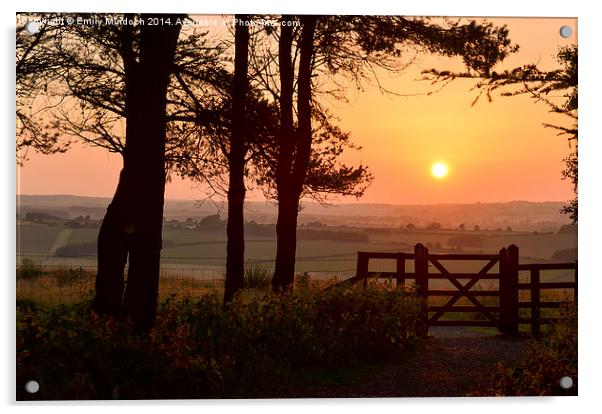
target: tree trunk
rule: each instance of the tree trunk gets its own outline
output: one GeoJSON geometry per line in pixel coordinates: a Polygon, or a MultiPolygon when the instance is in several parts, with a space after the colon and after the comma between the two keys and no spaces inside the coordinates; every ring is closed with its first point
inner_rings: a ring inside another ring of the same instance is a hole
{"type": "Polygon", "coordinates": [[[289,194],[287,198],[280,197],[279,193],[278,216],[276,229],[277,235],[277,246],[275,267],[275,271],[272,283],[273,290],[276,292],[291,291],[294,279],[296,256],[296,238],[299,198],[289,194]]]}
{"type": "MultiPolygon", "coordinates": [[[[127,284],[124,299],[124,308],[138,330],[147,331],[154,323],[158,298],[165,182],[165,155],[167,88],[172,70],[173,60],[180,29],[180,25],[153,25],[147,24],[141,27],[139,69],[135,80],[133,105],[130,109],[128,131],[133,140],[131,160],[133,166],[134,198],[136,205],[132,219],[133,226],[127,284]]],[[[148,23],[156,16],[147,15],[148,23]]],[[[174,20],[180,16],[167,16],[174,20]]]]}
{"type": "MultiPolygon", "coordinates": [[[[126,125],[125,148],[123,155],[123,167],[120,173],[117,189],[104,217],[99,231],[97,247],[97,273],[95,287],[95,297],[93,303],[93,309],[100,314],[107,314],[115,317],[123,316],[123,298],[125,286],[124,273],[128,256],[130,228],[128,222],[134,208],[131,195],[133,188],[131,177],[130,157],[133,140],[131,136],[133,118],[128,114],[126,114],[126,125]]],[[[135,107],[133,100],[134,95],[133,89],[137,66],[133,49],[134,41],[133,26],[127,25],[118,30],[121,44],[121,55],[124,65],[126,89],[125,94],[125,101],[126,113],[130,112],[130,108],[135,107]]],[[[133,18],[133,15],[125,15],[124,18],[133,18]]]]}
{"type": "Polygon", "coordinates": [[[311,81],[313,69],[314,45],[314,38],[316,23],[316,16],[303,16],[301,19],[303,27],[302,35],[300,45],[300,60],[298,72],[298,86],[297,103],[298,125],[296,136],[296,150],[294,163],[294,167],[292,173],[293,187],[297,194],[297,198],[301,195],[307,174],[311,154],[311,150],[313,138],[312,125],[312,88],[311,81]]]}
{"type": "Polygon", "coordinates": [[[235,30],[235,63],[232,97],[231,132],[230,145],[230,151],[228,155],[229,172],[227,239],[227,255],[224,303],[230,302],[237,291],[242,289],[244,280],[244,213],[245,185],[244,181],[245,171],[245,160],[247,149],[245,134],[245,126],[246,112],[245,105],[248,83],[247,75],[248,65],[249,27],[241,23],[249,18],[245,15],[236,15],[237,23],[235,30]]]}
{"type": "MultiPolygon", "coordinates": [[[[291,290],[294,280],[296,249],[297,224],[299,203],[306,177],[311,153],[312,136],[311,121],[311,86],[312,64],[314,49],[314,37],[316,22],[316,16],[302,16],[301,20],[303,29],[301,36],[299,62],[297,105],[298,127],[296,132],[287,136],[285,130],[281,129],[281,152],[284,148],[284,153],[279,159],[277,182],[278,199],[277,248],[275,272],[272,284],[274,291],[291,290]],[[293,138],[294,150],[289,154],[288,142],[293,138]]],[[[289,71],[289,66],[286,57],[290,60],[290,48],[288,55],[284,56],[280,62],[281,75],[287,82],[286,86],[291,87],[294,74],[289,71]],[[282,75],[283,67],[286,72],[282,75]]],[[[292,116],[292,93],[289,100],[285,101],[281,100],[281,116],[285,115],[289,116],[289,107],[292,116]],[[282,107],[286,104],[287,108],[282,107]]],[[[288,51],[280,49],[280,53],[288,51]]],[[[284,84],[280,87],[284,92],[284,84]]]]}
{"type": "MultiPolygon", "coordinates": [[[[164,161],[161,149],[156,147],[154,157],[147,152],[147,161],[138,169],[141,173],[136,175],[137,188],[133,193],[137,196],[136,205],[136,213],[131,219],[132,233],[130,237],[129,264],[127,282],[124,297],[124,306],[126,314],[131,317],[137,330],[146,331],[154,324],[158,295],[160,268],[160,255],[162,244],[162,229],[165,181],[164,161]]],[[[151,122],[148,127],[153,131],[147,131],[148,147],[152,146],[150,137],[154,134],[157,139],[161,134],[154,129],[151,122]]],[[[164,143],[164,125],[161,143],[164,143]]],[[[155,146],[160,147],[159,143],[155,141],[155,146]]]]}
{"type": "MultiPolygon", "coordinates": [[[[124,165],[115,197],[108,210],[99,235],[99,249],[97,283],[96,309],[101,312],[105,309],[114,314],[119,313],[131,317],[137,330],[148,331],[154,322],[158,297],[165,177],[166,94],[172,67],[180,26],[156,25],[145,24],[140,28],[139,61],[132,58],[131,30],[125,32],[130,36],[124,46],[124,64],[126,71],[126,144],[124,154],[124,165]],[[129,260],[128,277],[123,292],[123,268],[127,256],[129,260]]],[[[157,16],[142,15],[142,20],[151,19],[157,16]]],[[[179,16],[158,16],[169,17],[175,21],[179,16]]]]}
{"type": "Polygon", "coordinates": [[[100,227],[97,246],[97,275],[95,285],[95,297],[93,303],[93,309],[100,314],[106,314],[116,317],[120,316],[125,283],[124,278],[124,271],[127,260],[127,241],[124,227],[127,201],[126,196],[128,191],[124,171],[122,168],[116,192],[111,203],[108,208],[100,227]]]}
{"type": "Polygon", "coordinates": [[[296,240],[290,239],[292,220],[290,214],[286,214],[292,207],[291,199],[286,199],[285,195],[291,183],[290,178],[294,145],[293,97],[294,89],[294,70],[291,56],[293,37],[292,28],[285,23],[292,20],[291,16],[283,15],[281,19],[282,23],[279,41],[279,51],[278,55],[279,63],[280,91],[279,103],[280,115],[280,128],[278,140],[278,152],[276,170],[276,186],[278,197],[277,240],[275,269],[272,281],[272,289],[277,292],[281,291],[290,283],[286,283],[291,278],[286,275],[294,274],[296,240]],[[293,252],[291,261],[290,251],[293,252]]]}

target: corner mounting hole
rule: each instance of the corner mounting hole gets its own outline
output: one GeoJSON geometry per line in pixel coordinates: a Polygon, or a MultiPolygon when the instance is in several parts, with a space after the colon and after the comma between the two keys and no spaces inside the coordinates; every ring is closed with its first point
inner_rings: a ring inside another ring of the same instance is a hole
{"type": "Polygon", "coordinates": [[[573,386],[573,382],[572,378],[568,376],[565,376],[561,378],[559,382],[560,386],[564,389],[569,389],[573,386]]]}
{"type": "Polygon", "coordinates": [[[560,29],[560,33],[561,37],[566,38],[570,38],[573,32],[573,31],[572,27],[567,25],[563,25],[560,29]]]}
{"type": "Polygon", "coordinates": [[[25,28],[28,33],[32,35],[37,34],[40,30],[40,23],[36,21],[30,21],[26,23],[25,28]]]}
{"type": "Polygon", "coordinates": [[[34,380],[30,380],[32,381],[28,381],[25,385],[25,389],[28,393],[33,394],[37,393],[39,390],[40,386],[38,382],[34,380]]]}

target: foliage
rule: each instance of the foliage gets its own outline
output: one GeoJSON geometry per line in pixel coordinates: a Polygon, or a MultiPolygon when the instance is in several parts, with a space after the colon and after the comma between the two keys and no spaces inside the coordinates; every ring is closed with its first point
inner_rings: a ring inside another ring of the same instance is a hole
{"type": "Polygon", "coordinates": [[[435,222],[431,222],[433,223],[429,223],[426,228],[428,230],[441,230],[441,227],[442,229],[441,223],[435,222]]]}
{"type": "MultiPolygon", "coordinates": [[[[40,32],[34,36],[27,33],[24,24],[18,24],[16,41],[17,81],[17,149],[26,151],[28,147],[45,154],[67,151],[76,139],[87,145],[97,146],[115,153],[124,153],[126,108],[125,99],[126,68],[129,54],[139,55],[140,42],[135,41],[127,48],[127,39],[139,37],[141,25],[85,24],[52,24],[53,21],[80,20],[99,21],[141,18],[132,14],[90,13],[21,13],[22,21],[35,20],[40,22],[40,32]]],[[[182,163],[212,157],[212,148],[208,148],[205,142],[207,136],[219,135],[219,129],[223,127],[225,92],[229,87],[230,76],[224,68],[223,49],[220,43],[211,42],[205,31],[194,29],[180,35],[174,61],[173,74],[168,87],[166,161],[168,170],[181,173],[182,163]]]]}
{"type": "Polygon", "coordinates": [[[489,384],[482,385],[471,395],[476,396],[529,396],[552,395],[577,395],[577,313],[575,304],[571,304],[562,309],[562,317],[559,323],[555,324],[547,335],[538,341],[533,340],[529,343],[525,358],[520,363],[513,367],[498,364],[489,384]],[[563,389],[558,381],[566,375],[573,380],[573,386],[567,390],[563,389]]]}
{"type": "Polygon", "coordinates": [[[246,302],[239,298],[224,308],[218,295],[209,295],[193,301],[166,300],[160,307],[155,327],[146,335],[137,335],[129,323],[98,317],[89,311],[89,303],[48,309],[38,308],[28,302],[18,302],[17,310],[17,399],[130,399],[277,396],[294,386],[296,378],[309,370],[334,368],[356,362],[382,359],[413,344],[423,332],[417,299],[413,295],[372,285],[365,290],[341,289],[318,290],[308,284],[301,294],[280,296],[272,294],[246,302]],[[28,395],[22,386],[33,378],[41,384],[40,392],[28,395]]]}

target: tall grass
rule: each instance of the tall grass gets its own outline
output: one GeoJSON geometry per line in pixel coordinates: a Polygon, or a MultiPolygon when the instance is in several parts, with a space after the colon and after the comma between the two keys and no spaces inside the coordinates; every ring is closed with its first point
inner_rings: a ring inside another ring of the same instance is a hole
{"type": "Polygon", "coordinates": [[[273,272],[271,268],[261,263],[254,263],[250,262],[245,265],[244,272],[243,287],[249,289],[263,289],[267,288],[271,285],[271,281],[273,272]]]}
{"type": "MultiPolygon", "coordinates": [[[[81,268],[57,267],[45,268],[25,259],[17,269],[16,276],[16,296],[18,300],[31,301],[43,306],[69,305],[80,303],[90,297],[93,293],[95,282],[95,271],[81,268]]],[[[223,281],[210,279],[206,280],[201,278],[187,277],[183,272],[162,269],[159,281],[159,292],[161,300],[174,296],[181,298],[195,298],[206,294],[219,293],[223,292],[223,281]]]]}
{"type": "Polygon", "coordinates": [[[43,275],[44,273],[41,267],[35,264],[31,258],[23,258],[21,264],[17,269],[17,280],[30,280],[35,279],[43,275]]]}

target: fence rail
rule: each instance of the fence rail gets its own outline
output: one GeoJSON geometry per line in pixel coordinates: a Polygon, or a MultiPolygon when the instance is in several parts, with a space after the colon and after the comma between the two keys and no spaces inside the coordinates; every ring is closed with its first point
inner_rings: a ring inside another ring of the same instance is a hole
{"type": "Polygon", "coordinates": [[[558,320],[555,318],[541,318],[541,309],[558,308],[561,306],[561,302],[542,302],[541,297],[541,291],[545,289],[558,289],[573,290],[574,301],[577,301],[577,263],[558,263],[554,264],[536,264],[518,265],[519,270],[529,270],[530,283],[518,283],[518,289],[525,289],[530,291],[530,302],[519,302],[518,306],[522,308],[527,308],[531,310],[531,318],[519,318],[519,322],[523,323],[527,323],[531,325],[531,330],[534,336],[539,337],[541,333],[541,325],[546,324],[550,324],[558,320]],[[541,272],[546,270],[574,270],[575,282],[541,282],[541,272]]]}
{"type": "Polygon", "coordinates": [[[413,253],[397,252],[357,252],[356,275],[342,283],[347,285],[362,282],[365,287],[370,279],[395,279],[398,287],[405,289],[407,280],[413,280],[417,293],[424,298],[422,307],[429,326],[487,326],[496,327],[502,332],[510,334],[518,334],[520,324],[530,324],[532,335],[539,336],[541,332],[541,325],[551,323],[555,318],[542,317],[541,309],[558,309],[563,305],[561,301],[542,300],[541,295],[542,290],[572,290],[574,301],[577,302],[577,262],[567,263],[541,263],[519,264],[519,247],[512,245],[501,249],[498,254],[432,254],[420,243],[416,245],[413,253]],[[479,271],[474,273],[461,272],[453,274],[441,261],[460,261],[485,262],[479,271]],[[541,272],[551,270],[574,270],[574,282],[541,282],[541,272]],[[375,272],[369,270],[370,259],[387,259],[396,261],[396,271],[375,272]],[[478,314],[487,320],[445,320],[440,317],[450,313],[467,313],[478,314]],[[431,281],[448,281],[455,289],[428,288],[431,281]],[[483,290],[478,284],[481,280],[497,283],[497,289],[483,290]],[[429,304],[429,297],[446,297],[450,298],[443,304],[429,304]],[[520,271],[528,271],[530,278],[528,283],[519,283],[519,275],[520,271]],[[530,298],[529,302],[519,301],[521,291],[530,291],[530,298]],[[498,303],[495,307],[483,302],[484,297],[496,298],[498,303]],[[530,309],[530,317],[522,317],[519,309],[530,309]],[[406,271],[408,261],[413,261],[415,271],[411,272],[406,271]],[[462,299],[467,300],[473,306],[468,306],[457,304],[462,299]],[[436,269],[439,273],[429,271],[429,267],[436,269]],[[497,265],[499,270],[492,271],[497,265]]]}

